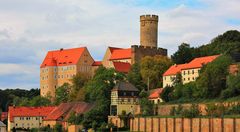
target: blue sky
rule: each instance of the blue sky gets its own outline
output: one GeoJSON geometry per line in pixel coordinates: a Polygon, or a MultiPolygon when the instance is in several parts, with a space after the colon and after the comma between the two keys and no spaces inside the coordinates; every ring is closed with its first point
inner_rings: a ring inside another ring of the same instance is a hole
{"type": "Polygon", "coordinates": [[[159,15],[159,47],[167,48],[170,55],[176,51],[179,44],[183,42],[189,43],[193,46],[197,46],[208,43],[214,37],[228,30],[240,30],[240,0],[20,0],[0,0],[0,89],[13,88],[23,88],[27,89],[39,87],[39,67],[48,50],[53,50],[61,48],[69,48],[74,47],[87,46],[95,60],[101,60],[108,45],[113,46],[126,48],[133,44],[139,44],[139,16],[143,14],[155,14],[159,15]]]}

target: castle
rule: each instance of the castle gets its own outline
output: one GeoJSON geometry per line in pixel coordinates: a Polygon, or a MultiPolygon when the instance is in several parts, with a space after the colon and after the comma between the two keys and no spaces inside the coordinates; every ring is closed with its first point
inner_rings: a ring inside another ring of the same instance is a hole
{"type": "Polygon", "coordinates": [[[93,75],[95,70],[101,65],[107,68],[113,68],[117,71],[122,72],[127,74],[130,69],[132,64],[139,62],[143,57],[148,56],[153,56],[158,55],[167,56],[167,49],[158,48],[158,15],[141,15],[140,18],[140,46],[136,45],[133,45],[129,48],[108,47],[105,53],[103,60],[100,62],[94,60],[86,47],[75,48],[71,49],[62,49],[48,52],[40,67],[40,92],[41,96],[50,96],[54,98],[55,96],[56,89],[62,85],[67,82],[71,83],[70,79],[78,73],[86,75],[90,77],[93,75]]]}

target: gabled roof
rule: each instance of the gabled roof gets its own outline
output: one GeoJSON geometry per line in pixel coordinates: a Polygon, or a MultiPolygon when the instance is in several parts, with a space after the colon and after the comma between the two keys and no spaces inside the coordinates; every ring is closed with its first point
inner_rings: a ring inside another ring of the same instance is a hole
{"type": "Polygon", "coordinates": [[[161,93],[162,93],[163,89],[164,88],[156,88],[158,89],[154,89],[151,93],[148,98],[151,99],[155,99],[159,98],[161,93]]]}
{"type": "Polygon", "coordinates": [[[131,52],[131,48],[127,48],[129,49],[114,49],[112,52],[112,56],[111,54],[110,60],[114,60],[127,59],[131,59],[131,54],[132,56],[131,52]]]}
{"type": "Polygon", "coordinates": [[[208,56],[196,58],[191,61],[191,62],[184,64],[174,65],[169,68],[163,75],[163,76],[176,75],[176,74],[181,72],[181,70],[188,69],[200,68],[204,65],[205,65],[210,62],[211,62],[216,59],[219,55],[216,55],[212,56],[208,56]]]}
{"type": "Polygon", "coordinates": [[[128,73],[129,72],[131,68],[131,64],[130,63],[122,62],[113,62],[114,69],[119,72],[128,73]]]}
{"type": "Polygon", "coordinates": [[[128,82],[120,82],[116,84],[112,90],[113,91],[117,90],[118,91],[139,91],[134,85],[128,82]]]}
{"type": "Polygon", "coordinates": [[[180,64],[178,65],[174,65],[169,68],[163,75],[163,76],[176,75],[178,73],[180,73],[183,68],[187,66],[187,64],[180,64]]]}
{"type": "Polygon", "coordinates": [[[120,49],[121,49],[123,48],[113,47],[108,47],[111,53],[115,50],[120,49]]]}
{"type": "Polygon", "coordinates": [[[10,121],[13,122],[13,118],[16,117],[36,117],[40,116],[45,117],[55,108],[56,108],[55,106],[39,107],[19,107],[11,106],[10,105],[9,110],[10,121]]]}
{"type": "Polygon", "coordinates": [[[101,66],[102,64],[102,62],[100,61],[96,61],[91,65],[94,66],[101,66]]]}
{"type": "Polygon", "coordinates": [[[188,63],[186,67],[182,68],[185,69],[201,68],[203,65],[207,65],[206,64],[211,62],[217,58],[218,57],[220,56],[218,55],[214,55],[212,56],[208,56],[196,58],[192,60],[192,61],[188,63]]]}
{"type": "Polygon", "coordinates": [[[73,102],[69,103],[63,103],[61,104],[53,110],[48,115],[44,120],[55,120],[53,121],[59,120],[63,120],[67,121],[69,117],[71,112],[76,112],[74,113],[80,114],[84,113],[92,109],[94,106],[95,105],[84,102],[73,102]]]}
{"type": "Polygon", "coordinates": [[[88,50],[87,49],[86,47],[79,47],[81,48],[64,49],[57,50],[53,51],[49,51],[46,56],[40,67],[42,68],[46,66],[61,66],[77,64],[77,63],[84,51],[84,50],[88,50]]]}

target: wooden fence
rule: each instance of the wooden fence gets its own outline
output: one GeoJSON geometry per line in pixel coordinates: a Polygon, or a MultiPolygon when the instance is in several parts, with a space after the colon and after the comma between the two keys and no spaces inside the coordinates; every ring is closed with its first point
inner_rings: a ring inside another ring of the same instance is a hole
{"type": "Polygon", "coordinates": [[[240,132],[240,118],[191,118],[193,119],[187,118],[144,118],[138,117],[140,118],[135,118],[130,120],[130,131],[145,132],[240,132]]]}

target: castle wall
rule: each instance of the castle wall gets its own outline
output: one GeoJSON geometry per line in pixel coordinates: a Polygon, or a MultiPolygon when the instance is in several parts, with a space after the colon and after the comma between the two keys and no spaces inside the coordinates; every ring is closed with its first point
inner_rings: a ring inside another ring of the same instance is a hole
{"type": "Polygon", "coordinates": [[[147,47],[135,45],[133,45],[131,46],[132,54],[132,64],[133,64],[140,61],[143,57],[148,56],[154,56],[158,55],[167,56],[167,49],[152,47],[147,47]]]}

